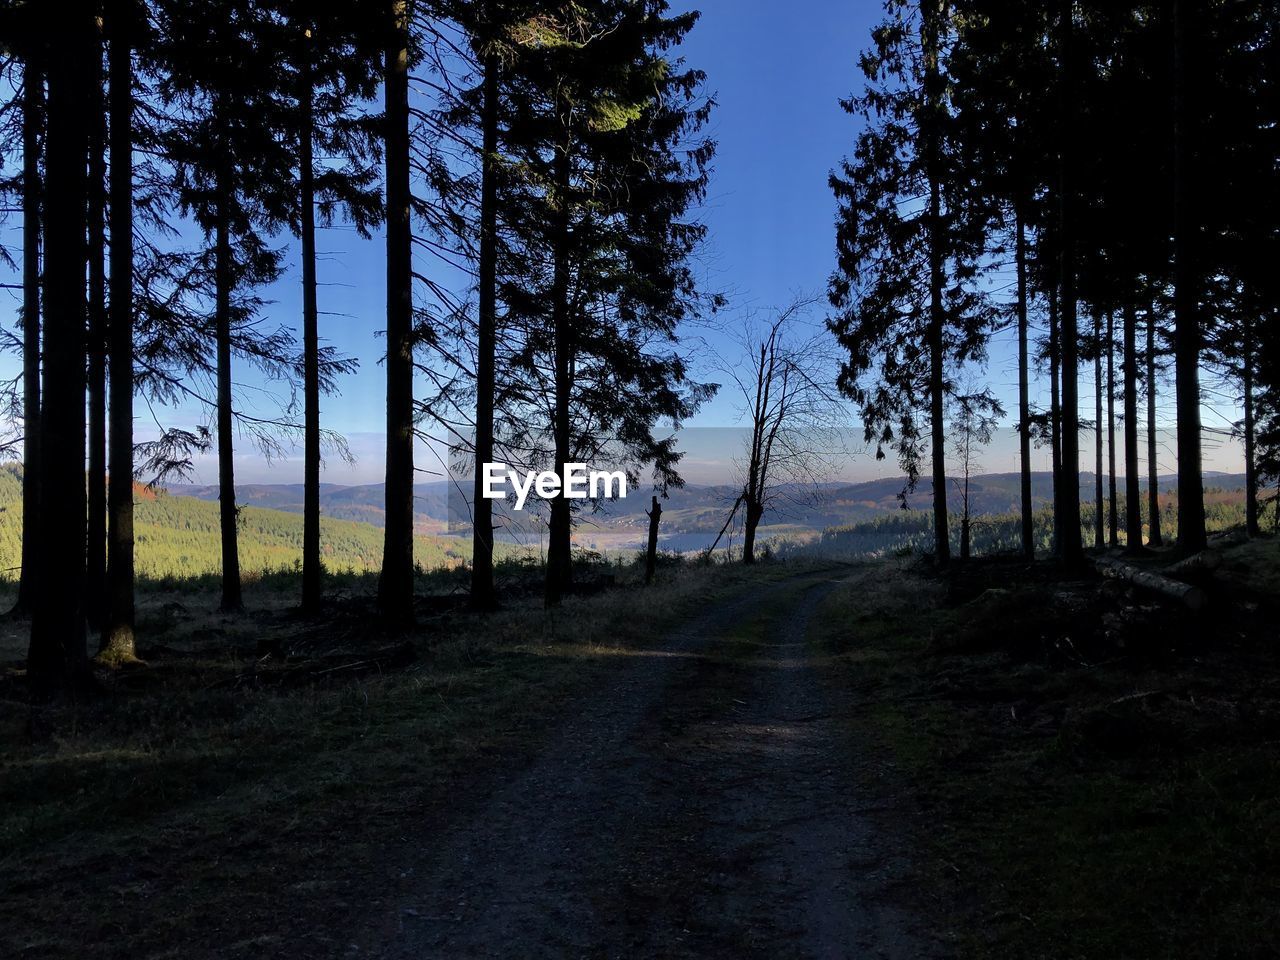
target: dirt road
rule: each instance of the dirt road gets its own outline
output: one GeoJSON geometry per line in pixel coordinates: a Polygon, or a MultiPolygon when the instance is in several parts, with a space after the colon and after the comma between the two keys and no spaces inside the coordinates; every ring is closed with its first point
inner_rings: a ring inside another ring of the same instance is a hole
{"type": "Polygon", "coordinates": [[[351,956],[469,958],[655,957],[912,958],[940,956],[942,951],[909,911],[900,886],[908,864],[899,839],[873,827],[860,812],[859,766],[838,726],[842,693],[826,686],[805,637],[811,615],[841,574],[828,572],[782,581],[713,608],[652,649],[636,651],[633,660],[560,727],[537,759],[494,787],[464,819],[408,852],[399,892],[376,926],[351,942],[351,956]]]}

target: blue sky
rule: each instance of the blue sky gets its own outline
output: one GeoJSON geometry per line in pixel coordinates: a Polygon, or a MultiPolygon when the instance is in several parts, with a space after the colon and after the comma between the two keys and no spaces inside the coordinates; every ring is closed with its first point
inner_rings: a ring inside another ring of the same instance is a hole
{"type": "MultiPolygon", "coordinates": [[[[709,129],[719,145],[709,194],[702,216],[711,232],[698,264],[707,288],[725,292],[731,300],[721,331],[688,330],[698,372],[703,380],[724,381],[718,369],[737,352],[733,326],[749,311],[765,312],[802,294],[822,295],[834,260],[834,201],[827,185],[828,172],[851,147],[858,127],[837,103],[861,84],[856,59],[881,15],[880,3],[869,0],[798,0],[785,4],[760,0],[674,0],[674,9],[700,9],[703,17],[681,50],[687,62],[706,71],[708,88],[719,102],[709,129]]],[[[322,337],[360,361],[360,372],[343,380],[339,397],[328,398],[322,407],[325,425],[346,435],[358,460],[353,468],[332,457],[324,480],[339,483],[378,482],[382,472],[383,378],[384,274],[383,239],[362,240],[348,227],[323,230],[318,241],[322,337]]],[[[266,290],[265,322],[296,327],[301,308],[295,244],[287,244],[292,263],[284,279],[266,290]]],[[[296,482],[302,473],[296,455],[269,465],[245,442],[237,458],[237,479],[242,482],[296,482]]],[[[995,342],[986,377],[1011,411],[1016,408],[1016,358],[1010,338],[995,342]]],[[[242,405],[251,413],[271,415],[275,401],[272,391],[241,365],[236,378],[246,388],[242,405]]],[[[739,409],[727,390],[692,422],[693,427],[724,427],[739,422],[739,409]]],[[[989,453],[989,469],[1016,469],[1013,443],[1006,430],[989,453]]],[[[858,479],[895,473],[894,465],[862,457],[851,463],[847,474],[858,479]]],[[[1082,371],[1082,414],[1092,417],[1091,371],[1082,371]]],[[[199,410],[163,411],[168,423],[194,424],[199,410]]],[[[0,296],[0,319],[11,323],[17,295],[0,296]]],[[[139,405],[138,435],[155,433],[149,412],[139,405]]],[[[196,481],[213,482],[216,475],[209,460],[198,462],[196,481]]],[[[449,284],[439,265],[424,259],[417,266],[449,284]]],[[[17,357],[0,359],[0,372],[9,377],[17,368],[17,357]]],[[[1210,465],[1228,469],[1231,456],[1209,452],[1210,465]]],[[[1206,411],[1206,426],[1222,426],[1225,414],[1206,411]]],[[[9,242],[21,241],[12,223],[6,231],[9,242]]],[[[821,319],[825,301],[814,307],[814,319],[821,319]]],[[[1171,453],[1162,470],[1174,469],[1171,453]]]]}

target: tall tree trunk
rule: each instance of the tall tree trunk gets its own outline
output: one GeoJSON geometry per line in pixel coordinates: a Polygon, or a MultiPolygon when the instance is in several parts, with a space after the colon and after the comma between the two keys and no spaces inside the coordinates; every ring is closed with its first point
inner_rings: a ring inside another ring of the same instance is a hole
{"type": "Polygon", "coordinates": [[[43,74],[32,55],[25,62],[23,105],[23,308],[23,510],[20,582],[12,616],[29,616],[35,603],[40,512],[40,394],[41,390],[40,335],[41,330],[40,287],[41,204],[42,188],[40,173],[40,135],[44,114],[43,74]]]}
{"type": "MultiPolygon", "coordinates": [[[[554,237],[553,260],[552,321],[554,338],[553,429],[556,471],[563,479],[566,465],[571,460],[570,413],[570,394],[572,387],[572,363],[573,339],[570,328],[572,320],[569,302],[569,245],[571,241],[569,200],[570,178],[570,146],[567,140],[555,160],[555,187],[559,206],[554,237]]],[[[556,605],[572,582],[571,539],[572,518],[570,503],[562,490],[551,502],[550,508],[545,601],[548,606],[556,605]]]]}
{"type": "Polygon", "coordinates": [[[1027,258],[1025,225],[1020,208],[1016,212],[1016,239],[1018,360],[1019,382],[1019,433],[1021,517],[1021,534],[1023,554],[1028,559],[1033,559],[1035,554],[1034,531],[1034,508],[1032,496],[1032,478],[1029,387],[1029,352],[1027,258]]]}
{"type": "Polygon", "coordinates": [[[1061,557],[1063,485],[1061,433],[1061,363],[1059,313],[1060,287],[1054,283],[1049,292],[1049,352],[1051,381],[1050,390],[1050,433],[1052,464],[1053,514],[1053,552],[1055,556],[1061,557]]]}
{"type": "Polygon", "coordinates": [[[1160,510],[1158,457],[1156,359],[1156,317],[1154,307],[1148,310],[1146,338],[1147,380],[1147,424],[1149,544],[1159,547],[1163,545],[1160,510]]]}
{"type": "Polygon", "coordinates": [[[238,552],[237,509],[234,476],[234,446],[233,389],[231,367],[231,298],[233,279],[232,251],[226,207],[229,186],[223,172],[219,170],[217,221],[215,231],[215,275],[216,297],[215,313],[216,365],[216,407],[222,573],[221,580],[221,610],[231,612],[243,610],[242,586],[238,552]]]}
{"type": "Polygon", "coordinates": [[[1095,447],[1095,492],[1094,547],[1100,551],[1105,547],[1104,523],[1105,519],[1103,482],[1104,432],[1102,353],[1101,314],[1095,311],[1094,316],[1094,337],[1096,348],[1094,361],[1095,409],[1096,424],[1095,447]]]}
{"type": "Polygon", "coordinates": [[[1107,435],[1108,465],[1108,517],[1109,543],[1111,547],[1119,546],[1118,521],[1117,461],[1115,438],[1115,395],[1116,391],[1114,361],[1115,348],[1114,327],[1114,312],[1109,309],[1107,317],[1106,352],[1107,362],[1107,435]]]}
{"type": "Polygon", "coordinates": [[[494,460],[494,427],[497,306],[496,273],[497,247],[497,169],[499,90],[499,58],[490,50],[485,54],[482,114],[482,176],[478,276],[477,371],[475,437],[475,474],[473,504],[473,555],[470,597],[471,608],[481,611],[492,610],[496,605],[494,578],[494,530],[492,502],[484,497],[483,467],[494,460]]]}
{"type": "Polygon", "coordinates": [[[929,220],[928,255],[929,261],[930,313],[928,332],[932,479],[934,511],[934,543],[935,561],[941,567],[950,560],[950,551],[946,480],[945,385],[944,341],[945,311],[943,300],[944,274],[944,257],[942,235],[940,148],[937,126],[940,121],[943,93],[940,66],[940,21],[945,17],[946,1],[921,0],[925,32],[924,43],[925,90],[927,115],[924,128],[926,175],[929,181],[928,216],[929,220]]]}
{"type": "Polygon", "coordinates": [[[57,8],[58,56],[50,63],[48,77],[47,176],[58,187],[47,193],[45,247],[44,387],[41,412],[42,499],[57,508],[40,511],[36,599],[33,611],[28,658],[28,682],[37,698],[61,691],[74,695],[88,689],[92,682],[87,660],[84,591],[86,576],[85,400],[86,305],[84,297],[86,256],[87,155],[94,102],[92,63],[95,29],[95,4],[86,0],[69,0],[57,8]]]}
{"type": "Polygon", "coordinates": [[[1060,169],[1061,241],[1060,259],[1062,298],[1060,309],[1062,373],[1062,507],[1061,556],[1067,566],[1077,566],[1083,561],[1080,515],[1079,479],[1079,456],[1078,335],[1075,250],[1075,190],[1074,177],[1075,121],[1073,0],[1061,0],[1061,17],[1063,74],[1061,86],[1063,109],[1063,132],[1060,169]]]}
{"type": "Polygon", "coordinates": [[[102,41],[100,27],[95,33],[91,64],[94,104],[91,115],[88,185],[88,365],[87,550],[86,615],[91,628],[99,628],[103,625],[106,565],[106,279],[105,275],[106,135],[103,96],[102,41]]]}
{"type": "Polygon", "coordinates": [[[110,0],[107,27],[109,31],[110,149],[110,207],[111,219],[109,343],[110,349],[110,425],[108,517],[107,619],[98,652],[104,659],[117,662],[135,658],[133,446],[133,362],[132,271],[133,267],[132,146],[132,0],[110,0]]]}
{"type": "Polygon", "coordinates": [[[392,626],[403,628],[413,624],[413,465],[412,240],[410,213],[410,187],[408,77],[408,18],[405,0],[390,0],[390,21],[384,68],[387,232],[387,406],[384,552],[379,582],[378,603],[383,618],[392,626]]]}
{"type": "Polygon", "coordinates": [[[1241,362],[1244,412],[1243,433],[1245,468],[1246,502],[1246,532],[1248,536],[1255,537],[1261,534],[1259,512],[1259,486],[1256,447],[1257,443],[1254,367],[1256,360],[1256,348],[1253,319],[1246,317],[1244,324],[1241,362]]]}
{"type": "Polygon", "coordinates": [[[1195,132],[1189,99],[1195,86],[1189,61],[1193,46],[1186,41],[1189,33],[1194,37],[1196,26],[1189,15],[1198,0],[1174,0],[1174,225],[1175,375],[1177,418],[1178,482],[1178,544],[1188,554],[1203,549],[1207,543],[1203,492],[1199,368],[1201,348],[1199,273],[1196,238],[1198,215],[1191,205],[1198,189],[1194,167],[1195,132]]]}
{"type": "Polygon", "coordinates": [[[1124,352],[1123,361],[1123,405],[1124,429],[1126,547],[1131,552],[1140,552],[1143,546],[1138,455],[1137,357],[1136,352],[1137,319],[1136,308],[1131,300],[1124,306],[1123,329],[1124,352]]]}
{"type": "Polygon", "coordinates": [[[322,592],[322,568],[320,550],[320,473],[321,449],[318,315],[313,150],[313,105],[314,93],[311,72],[312,49],[310,27],[304,27],[300,45],[299,68],[299,214],[302,277],[304,376],[304,503],[301,609],[305,615],[314,615],[320,610],[322,592]]]}

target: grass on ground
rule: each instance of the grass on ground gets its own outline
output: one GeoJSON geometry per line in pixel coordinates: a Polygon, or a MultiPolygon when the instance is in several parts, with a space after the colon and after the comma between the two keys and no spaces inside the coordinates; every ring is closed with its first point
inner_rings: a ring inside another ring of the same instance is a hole
{"type": "Polygon", "coordinates": [[[868,565],[846,586],[829,597],[814,637],[839,663],[836,682],[858,687],[860,705],[848,722],[854,749],[871,750],[880,761],[881,789],[913,811],[926,857],[919,865],[921,883],[950,888],[943,924],[956,931],[958,956],[998,958],[1258,958],[1280,956],[1280,652],[1275,625],[1280,599],[1280,542],[1263,541],[1229,549],[1208,587],[1212,604],[1199,619],[1096,578],[1062,583],[1051,564],[1009,560],[977,561],[944,580],[912,560],[868,565]]]}

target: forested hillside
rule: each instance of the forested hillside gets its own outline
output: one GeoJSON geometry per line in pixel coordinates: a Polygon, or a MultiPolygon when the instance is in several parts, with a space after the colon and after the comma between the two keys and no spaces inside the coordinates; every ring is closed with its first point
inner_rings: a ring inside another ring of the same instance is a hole
{"type": "MultiPolygon", "coordinates": [[[[162,489],[152,491],[142,486],[135,489],[136,570],[143,580],[177,579],[219,574],[221,570],[218,503],[188,497],[172,496],[162,489]]],[[[242,571],[249,575],[297,568],[301,562],[303,519],[300,514],[243,505],[238,522],[242,571]]],[[[321,518],[321,550],[325,568],[334,572],[376,573],[381,559],[381,530],[363,522],[321,518]]],[[[20,472],[10,468],[0,470],[0,566],[5,580],[17,580],[20,564],[23,511],[20,472]]],[[[414,541],[414,562],[425,569],[457,566],[469,558],[469,540],[418,535],[414,541]]]]}

